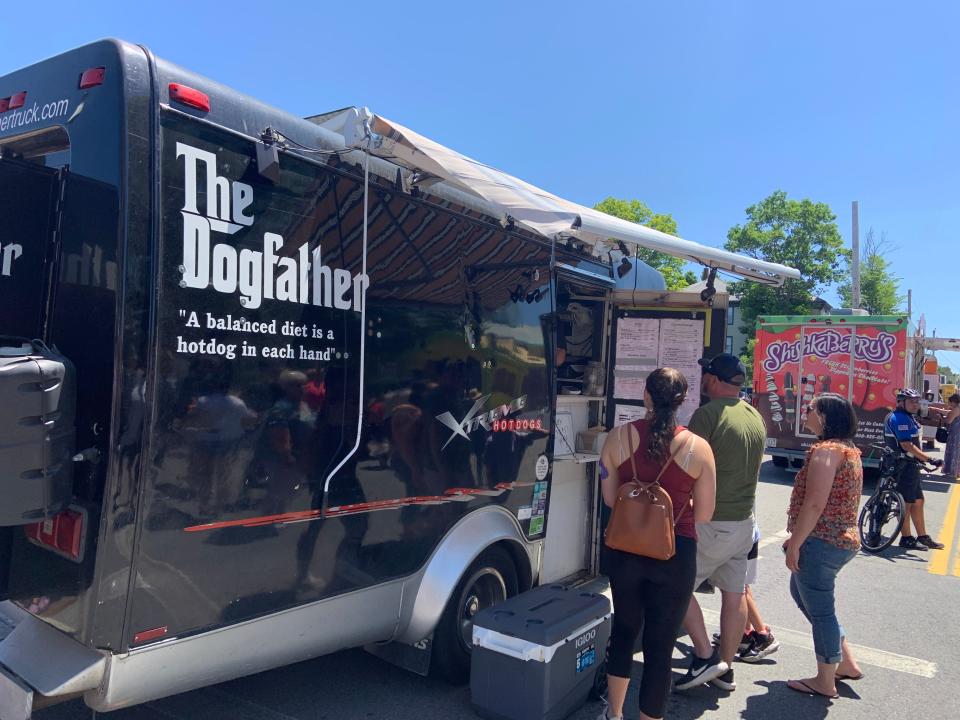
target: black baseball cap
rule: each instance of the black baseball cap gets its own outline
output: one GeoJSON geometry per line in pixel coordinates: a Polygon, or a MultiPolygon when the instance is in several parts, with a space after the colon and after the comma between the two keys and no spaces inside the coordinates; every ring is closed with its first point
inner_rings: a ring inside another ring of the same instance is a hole
{"type": "Polygon", "coordinates": [[[711,359],[702,358],[698,362],[705,373],[710,373],[726,383],[739,386],[745,382],[746,376],[746,370],[743,364],[737,356],[727,353],[722,353],[715,356],[711,359]]]}

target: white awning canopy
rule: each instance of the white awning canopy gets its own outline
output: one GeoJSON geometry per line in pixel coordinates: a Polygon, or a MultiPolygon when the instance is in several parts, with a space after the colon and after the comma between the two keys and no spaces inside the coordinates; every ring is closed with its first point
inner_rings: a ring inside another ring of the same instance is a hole
{"type": "Polygon", "coordinates": [[[610,239],[631,243],[765,284],[779,286],[788,278],[800,278],[800,273],[792,268],[696,243],[609,215],[564,199],[454,151],[382,117],[371,114],[368,110],[351,108],[343,112],[339,118],[347,147],[362,148],[416,172],[412,183],[426,187],[439,179],[489,203],[502,212],[504,222],[513,222],[548,238],[572,237],[592,245],[610,239]]]}

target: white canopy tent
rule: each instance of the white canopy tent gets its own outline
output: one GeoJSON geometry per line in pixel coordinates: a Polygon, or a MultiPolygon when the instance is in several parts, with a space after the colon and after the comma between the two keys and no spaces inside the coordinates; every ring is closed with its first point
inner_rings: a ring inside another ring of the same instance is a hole
{"type": "Polygon", "coordinates": [[[574,238],[591,245],[613,239],[658,251],[761,283],[778,286],[788,278],[800,278],[799,272],[792,268],[696,243],[614,217],[564,199],[463,155],[365,109],[350,108],[316,120],[319,124],[342,133],[347,146],[361,148],[413,171],[411,184],[426,187],[440,180],[488,203],[499,210],[504,224],[514,223],[548,238],[574,238]]]}

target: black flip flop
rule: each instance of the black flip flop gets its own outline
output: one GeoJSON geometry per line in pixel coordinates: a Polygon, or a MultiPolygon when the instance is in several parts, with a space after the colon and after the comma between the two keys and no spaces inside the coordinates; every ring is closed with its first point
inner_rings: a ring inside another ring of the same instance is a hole
{"type": "Polygon", "coordinates": [[[838,694],[829,695],[818,691],[812,688],[804,682],[800,680],[788,681],[787,687],[797,692],[824,697],[830,699],[837,699],[841,696],[838,694]],[[788,684],[792,682],[796,683],[804,689],[788,684]]]}

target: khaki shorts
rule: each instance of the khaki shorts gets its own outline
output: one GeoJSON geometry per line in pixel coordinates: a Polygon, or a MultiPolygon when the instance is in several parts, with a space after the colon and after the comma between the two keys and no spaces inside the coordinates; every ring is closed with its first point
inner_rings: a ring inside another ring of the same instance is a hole
{"type": "Polygon", "coordinates": [[[697,573],[695,587],[708,578],[715,587],[723,591],[743,594],[747,579],[749,562],[747,557],[753,545],[753,519],[747,519],[742,521],[720,521],[697,524],[698,547],[697,554],[697,573]]]}

